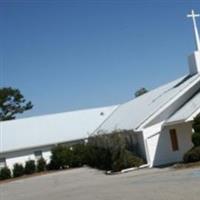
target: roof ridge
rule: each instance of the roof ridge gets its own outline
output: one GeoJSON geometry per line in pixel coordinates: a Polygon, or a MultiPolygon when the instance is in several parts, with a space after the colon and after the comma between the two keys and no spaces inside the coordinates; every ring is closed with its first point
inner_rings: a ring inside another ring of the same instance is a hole
{"type": "Polygon", "coordinates": [[[189,89],[190,89],[192,86],[189,88],[188,87],[193,83],[196,82],[195,84],[199,82],[200,80],[200,76],[199,74],[196,78],[195,76],[195,79],[190,81],[186,86],[177,93],[166,102],[163,104],[155,111],[139,124],[136,128],[136,130],[142,128],[146,125],[156,117],[160,114],[161,110],[163,110],[164,112],[165,107],[168,108],[171,104],[175,102],[176,98],[181,97],[184,93],[180,95],[180,92],[182,92],[186,90],[187,92],[188,90],[189,89]],[[162,109],[163,107],[164,109],[162,109]],[[170,105],[167,105],[168,104],[170,105]]]}

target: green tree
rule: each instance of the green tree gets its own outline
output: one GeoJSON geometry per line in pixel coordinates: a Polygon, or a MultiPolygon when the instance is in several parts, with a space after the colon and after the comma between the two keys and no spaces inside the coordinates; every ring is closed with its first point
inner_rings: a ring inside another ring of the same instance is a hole
{"type": "Polygon", "coordinates": [[[16,114],[21,113],[32,108],[33,106],[31,102],[29,100],[27,103],[24,97],[21,93],[19,89],[17,89],[10,87],[3,87],[5,88],[0,88],[0,121],[2,121],[14,119],[16,118],[16,114]]]}

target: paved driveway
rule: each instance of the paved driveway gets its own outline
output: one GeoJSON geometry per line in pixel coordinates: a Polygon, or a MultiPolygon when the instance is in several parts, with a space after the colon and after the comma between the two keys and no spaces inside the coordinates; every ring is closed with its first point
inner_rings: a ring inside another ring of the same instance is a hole
{"type": "Polygon", "coordinates": [[[80,168],[41,176],[34,177],[3,184],[0,185],[0,200],[200,200],[200,168],[179,170],[177,171],[169,169],[146,169],[119,175],[111,175],[107,176],[96,170],[84,168],[80,168]]]}

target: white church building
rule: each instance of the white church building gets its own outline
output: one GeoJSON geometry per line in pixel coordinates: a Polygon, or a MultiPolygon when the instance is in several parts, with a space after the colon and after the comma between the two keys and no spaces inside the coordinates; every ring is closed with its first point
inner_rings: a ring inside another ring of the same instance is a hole
{"type": "Polygon", "coordinates": [[[0,166],[7,166],[11,169],[15,163],[24,163],[30,159],[37,159],[42,157],[49,161],[52,147],[58,144],[71,144],[86,140],[91,135],[100,131],[109,133],[116,130],[133,130],[137,138],[137,142],[139,147],[141,156],[146,160],[149,167],[182,161],[183,154],[192,147],[191,137],[192,133],[192,122],[195,116],[200,113],[200,40],[195,19],[200,16],[193,11],[188,17],[192,17],[195,36],[196,49],[189,57],[189,73],[183,77],[159,87],[140,96],[122,104],[112,106],[61,113],[15,120],[0,122],[0,166]]]}

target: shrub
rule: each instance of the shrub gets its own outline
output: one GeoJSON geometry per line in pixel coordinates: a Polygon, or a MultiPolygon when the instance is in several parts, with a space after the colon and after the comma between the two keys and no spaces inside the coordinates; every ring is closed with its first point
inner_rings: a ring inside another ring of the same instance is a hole
{"type": "Polygon", "coordinates": [[[56,164],[54,160],[51,160],[47,165],[47,167],[46,165],[47,170],[57,170],[61,168],[59,167],[61,166],[57,165],[57,162],[56,164]]]}
{"type": "Polygon", "coordinates": [[[15,165],[14,163],[13,173],[13,177],[19,177],[24,175],[24,168],[22,164],[20,164],[16,163],[15,165]]]}
{"type": "Polygon", "coordinates": [[[35,172],[36,168],[35,161],[34,160],[30,160],[26,162],[25,165],[25,169],[24,170],[25,174],[31,174],[35,172]]]}
{"type": "Polygon", "coordinates": [[[193,128],[195,132],[200,134],[200,114],[196,116],[193,121],[193,128]]]}
{"type": "Polygon", "coordinates": [[[200,133],[195,133],[197,132],[193,133],[192,137],[192,141],[195,147],[200,146],[200,133]]]}
{"type": "Polygon", "coordinates": [[[85,159],[85,163],[90,166],[96,168],[104,170],[110,170],[112,165],[112,155],[109,149],[104,148],[102,147],[98,147],[94,145],[89,144],[86,146],[85,159]]]}
{"type": "Polygon", "coordinates": [[[78,167],[82,166],[85,162],[85,146],[82,144],[75,144],[72,149],[68,147],[63,145],[59,145],[52,149],[52,152],[51,161],[48,166],[48,169],[54,169],[56,170],[61,168],[62,169],[72,167],[78,167]]]}
{"type": "Polygon", "coordinates": [[[198,115],[196,115],[198,116],[194,118],[192,126],[193,126],[194,132],[192,136],[192,141],[195,147],[200,146],[200,114],[198,115]]]}
{"type": "Polygon", "coordinates": [[[61,167],[63,168],[67,168],[72,167],[73,159],[73,152],[69,147],[65,147],[65,149],[63,153],[64,159],[64,166],[61,167]]]}
{"type": "Polygon", "coordinates": [[[194,118],[192,126],[194,130],[194,133],[192,135],[192,141],[194,145],[194,147],[185,153],[183,157],[183,161],[186,163],[191,162],[195,162],[200,161],[200,114],[198,115],[194,118]]]}
{"type": "Polygon", "coordinates": [[[10,179],[11,177],[11,172],[9,168],[8,167],[4,167],[0,169],[0,180],[10,179]]]}
{"type": "Polygon", "coordinates": [[[63,145],[59,145],[55,147],[52,150],[52,154],[51,158],[50,167],[53,169],[58,169],[63,168],[64,170],[66,163],[66,147],[63,145]]]}
{"type": "Polygon", "coordinates": [[[42,158],[40,158],[37,162],[37,171],[40,172],[47,170],[46,169],[46,161],[42,158]]]}
{"type": "Polygon", "coordinates": [[[196,147],[195,147],[190,150],[184,154],[184,155],[183,159],[185,163],[194,162],[200,161],[200,146],[196,147]]]}
{"type": "Polygon", "coordinates": [[[114,159],[113,160],[112,170],[115,171],[120,171],[120,170],[132,167],[138,167],[144,163],[143,160],[136,156],[131,152],[126,150],[124,150],[118,153],[120,154],[114,159]]]}
{"type": "Polygon", "coordinates": [[[98,169],[108,170],[119,171],[125,168],[133,167],[135,166],[139,166],[144,163],[142,159],[137,156],[137,151],[138,153],[136,140],[134,137],[134,133],[131,131],[116,131],[110,134],[99,134],[93,137],[89,138],[87,148],[87,164],[93,167],[100,168],[98,169]]]}
{"type": "Polygon", "coordinates": [[[86,165],[86,158],[85,160],[86,156],[85,158],[86,154],[86,146],[83,144],[77,144],[75,145],[74,145],[72,150],[71,153],[71,158],[70,167],[80,167],[84,165],[85,163],[86,165]]]}
{"type": "Polygon", "coordinates": [[[136,140],[132,131],[117,131],[110,134],[98,134],[89,138],[87,144],[75,144],[71,150],[69,147],[63,145],[59,145],[52,149],[51,162],[47,166],[48,170],[56,169],[62,169],[70,167],[79,167],[85,164],[89,165],[89,166],[103,170],[111,170],[118,171],[125,168],[136,166],[143,164],[143,160],[137,156],[137,144],[136,140]]]}

